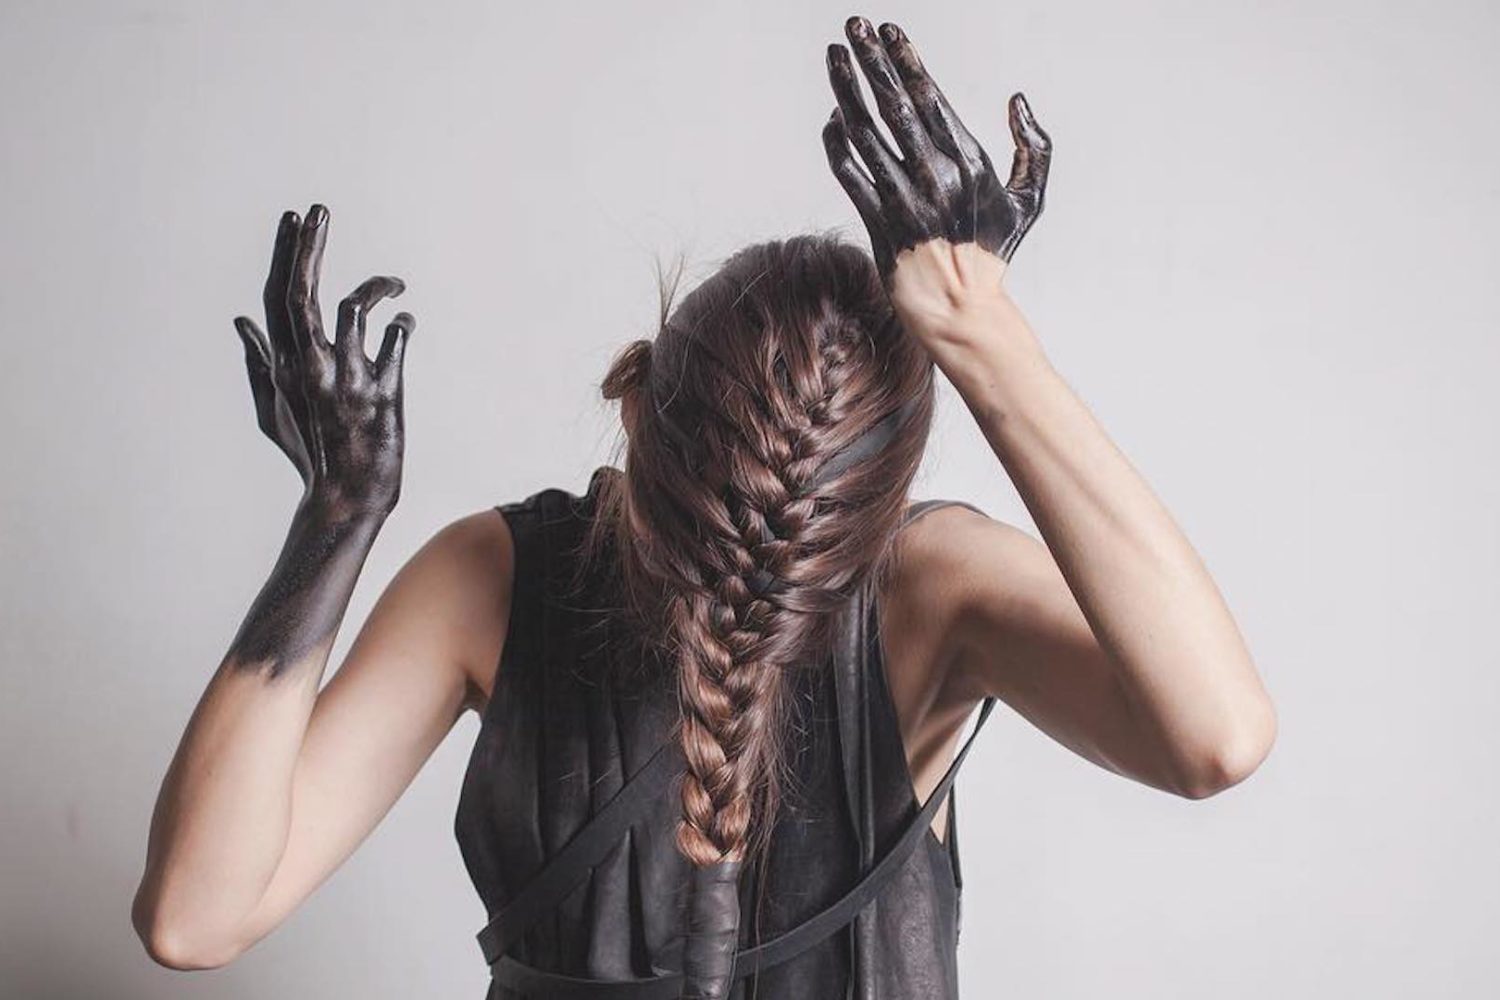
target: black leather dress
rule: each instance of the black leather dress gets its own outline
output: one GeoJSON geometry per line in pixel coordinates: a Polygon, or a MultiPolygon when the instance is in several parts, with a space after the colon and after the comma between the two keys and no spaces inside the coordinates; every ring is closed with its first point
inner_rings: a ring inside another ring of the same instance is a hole
{"type": "MultiPolygon", "coordinates": [[[[573,580],[576,559],[606,467],[599,468],[582,496],[554,487],[502,506],[514,539],[516,566],[510,623],[495,686],[472,752],[455,819],[455,832],[470,876],[489,913],[494,916],[671,736],[677,710],[672,676],[630,649],[614,628],[617,582],[600,569],[573,580]]],[[[790,754],[795,782],[787,791],[764,860],[746,870],[740,882],[742,948],[799,925],[855,883],[919,810],[879,649],[873,596],[865,599],[863,649],[841,675],[831,667],[798,673],[790,754]]],[[[950,1000],[957,997],[956,960],[961,882],[951,795],[946,844],[930,830],[877,898],[846,926],[789,961],[739,980],[733,998],[950,1000]]],[[[677,799],[670,795],[638,822],[580,884],[517,942],[510,953],[535,969],[589,978],[640,978],[680,969],[684,893],[690,868],[674,844],[677,799]]],[[[526,995],[494,982],[488,1000],[508,1000],[526,995]]],[[[910,517],[954,501],[927,501],[908,510],[910,517]]]]}

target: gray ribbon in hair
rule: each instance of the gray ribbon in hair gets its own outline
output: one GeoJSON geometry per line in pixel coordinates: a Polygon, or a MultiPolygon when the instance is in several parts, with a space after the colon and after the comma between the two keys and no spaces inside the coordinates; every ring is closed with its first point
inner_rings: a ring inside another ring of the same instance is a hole
{"type": "MultiPolygon", "coordinates": [[[[808,489],[813,489],[833,479],[855,465],[882,451],[896,435],[917,406],[921,396],[913,396],[873,424],[858,436],[823,462],[808,481],[808,489]]],[[[786,590],[790,585],[762,568],[747,577],[747,585],[753,593],[761,596],[786,590]]],[[[763,534],[764,541],[768,543],[775,538],[767,527],[763,534]]]]}

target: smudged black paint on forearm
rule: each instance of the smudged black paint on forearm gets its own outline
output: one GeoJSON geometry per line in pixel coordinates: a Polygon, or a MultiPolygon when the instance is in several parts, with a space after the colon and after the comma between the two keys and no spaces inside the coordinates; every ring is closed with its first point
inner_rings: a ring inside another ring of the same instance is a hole
{"type": "Polygon", "coordinates": [[[303,223],[293,211],[282,215],[264,293],[267,334],[246,316],[233,321],[242,343],[258,424],[294,465],[303,483],[303,494],[278,563],[246,616],[228,656],[244,669],[268,666],[275,677],[334,636],[368,550],[384,520],[399,500],[404,443],[402,371],[406,344],[416,323],[408,313],[395,314],[373,363],[364,350],[368,311],[384,298],[401,295],[404,283],[386,275],[367,279],[339,304],[334,342],[326,339],[318,299],[319,274],[328,230],[328,210],[315,204],[303,223]]]}
{"type": "Polygon", "coordinates": [[[251,607],[233,641],[228,656],[239,669],[264,671],[276,678],[332,640],[341,621],[364,562],[384,520],[372,515],[340,520],[329,517],[320,504],[306,503],[300,504],[275,567],[251,607]]]}
{"type": "Polygon", "coordinates": [[[878,33],[864,17],[852,17],[844,25],[850,48],[835,43],[827,49],[827,68],[837,104],[822,134],[830,166],[865,223],[880,270],[888,280],[898,252],[938,237],[954,243],[975,242],[1008,261],[1042,210],[1052,142],[1037,123],[1023,95],[1015,93],[1009,101],[1009,122],[1016,147],[1009,179],[1001,180],[981,145],[965,127],[923,65],[910,39],[896,24],[882,24],[878,33]],[[893,149],[877,128],[860,90],[853,62],[857,59],[897,147],[893,149]]]}

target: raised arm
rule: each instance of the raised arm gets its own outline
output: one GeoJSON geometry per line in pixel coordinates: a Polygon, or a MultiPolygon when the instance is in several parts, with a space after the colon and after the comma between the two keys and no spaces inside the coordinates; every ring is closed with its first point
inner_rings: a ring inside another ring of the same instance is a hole
{"type": "Polygon", "coordinates": [[[1002,178],[925,69],[910,39],[896,26],[852,18],[846,26],[849,42],[899,150],[888,147],[865,106],[848,49],[831,47],[828,67],[838,106],[823,132],[830,165],[865,222],[893,303],[908,333],[920,339],[967,405],[1035,520],[1045,545],[1019,529],[960,509],[940,511],[914,527],[906,543],[929,586],[917,599],[942,624],[943,647],[932,659],[944,666],[929,695],[933,712],[952,718],[983,695],[998,695],[1051,736],[1097,764],[1156,787],[1196,799],[1231,786],[1259,766],[1274,740],[1275,715],[1245,643],[1211,576],[1166,509],[1053,366],[1001,282],[1010,257],[1041,211],[1053,146],[1020,93],[1009,101],[1009,124],[1016,148],[1008,178],[1002,178]]]}
{"type": "Polygon", "coordinates": [[[476,514],[438,533],[398,574],[380,598],[336,676],[318,693],[329,653],[366,556],[399,495],[403,444],[402,364],[413,321],[403,312],[392,319],[373,363],[364,349],[366,315],[378,301],[403,291],[397,278],[371,277],[340,303],[334,342],[324,336],[316,289],[329,216],[315,205],[304,223],[290,211],[281,220],[265,295],[267,335],[248,319],[237,318],[259,424],[295,465],[304,485],[281,553],[197,705],[162,784],[151,826],[145,871],[133,907],[133,922],[151,956],[172,968],[201,968],[225,964],[270,930],[345,858],[383,815],[458,716],[469,693],[469,667],[481,648],[498,648],[493,603],[504,598],[497,570],[508,560],[508,535],[498,514],[476,514]]]}

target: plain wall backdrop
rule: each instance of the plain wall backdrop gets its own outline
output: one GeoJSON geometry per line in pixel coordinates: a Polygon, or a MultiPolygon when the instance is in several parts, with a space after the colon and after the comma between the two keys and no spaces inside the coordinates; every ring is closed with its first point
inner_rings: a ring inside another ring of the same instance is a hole
{"type": "MultiPolygon", "coordinates": [[[[596,390],[612,352],[654,326],[657,263],[685,253],[691,279],[744,242],[837,225],[862,242],[864,230],[826,166],[818,132],[833,103],[822,60],[850,12],[901,22],[996,163],[1010,159],[1003,102],[1022,88],[1056,143],[1047,210],[1018,253],[1007,281],[1057,366],[1173,511],[1228,597],[1280,710],[1280,741],[1249,781],[1205,802],[1177,799],[1094,768],[1003,709],[958,786],[966,889],[960,963],[968,998],[1471,998],[1500,992],[1497,734],[1497,328],[1500,213],[1500,12],[1490,3],[890,3],[862,10],[825,3],[6,3],[0,10],[0,406],[0,651],[0,996],[26,998],[482,997],[488,980],[473,934],[485,919],[452,837],[453,808],[478,721],[466,716],[370,840],[290,921],[227,970],[174,974],[151,964],[128,925],[153,799],[183,725],[278,552],[300,486],[290,465],[256,429],[233,314],[256,314],[278,213],[322,199],[332,210],[324,308],[369,273],[401,274],[419,324],[407,360],[407,461],[403,498],[368,562],[334,653],[334,667],[393,570],[444,522],[551,485],[580,489],[614,443],[615,416],[596,390]]],[[[940,421],[916,495],[957,497],[1036,530],[958,397],[945,385],[940,421]]]]}

